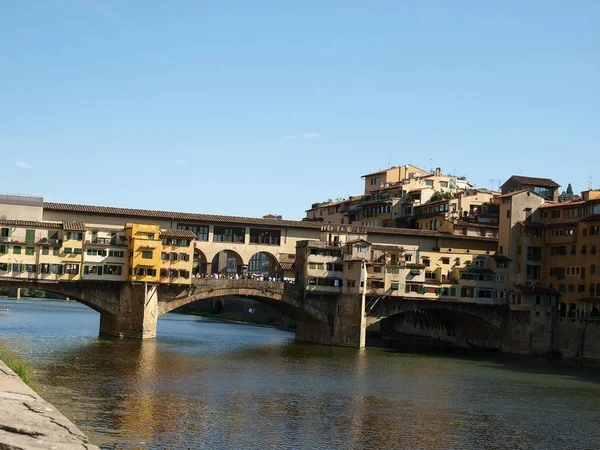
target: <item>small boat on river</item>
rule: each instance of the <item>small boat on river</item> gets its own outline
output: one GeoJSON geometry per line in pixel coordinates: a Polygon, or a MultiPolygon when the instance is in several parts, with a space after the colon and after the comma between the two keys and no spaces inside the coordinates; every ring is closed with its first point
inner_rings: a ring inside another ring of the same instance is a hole
{"type": "Polygon", "coordinates": [[[7,306],[1,309],[0,310],[1,311],[10,311],[10,308],[7,306]]]}

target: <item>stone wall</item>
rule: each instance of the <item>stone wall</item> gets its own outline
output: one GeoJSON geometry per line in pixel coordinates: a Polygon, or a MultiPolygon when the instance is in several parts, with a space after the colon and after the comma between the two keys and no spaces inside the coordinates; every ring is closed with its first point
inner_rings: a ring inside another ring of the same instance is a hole
{"type": "Polygon", "coordinates": [[[96,446],[89,444],[86,436],[71,422],[30,388],[22,382],[18,376],[0,360],[0,449],[30,449],[99,450],[96,446]]]}

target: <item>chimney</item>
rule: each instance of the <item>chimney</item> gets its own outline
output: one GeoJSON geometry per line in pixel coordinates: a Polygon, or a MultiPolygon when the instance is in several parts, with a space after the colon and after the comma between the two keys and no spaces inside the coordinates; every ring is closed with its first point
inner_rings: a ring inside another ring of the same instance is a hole
{"type": "Polygon", "coordinates": [[[435,174],[436,176],[440,176],[442,175],[441,168],[440,169],[439,167],[435,169],[435,174]]]}

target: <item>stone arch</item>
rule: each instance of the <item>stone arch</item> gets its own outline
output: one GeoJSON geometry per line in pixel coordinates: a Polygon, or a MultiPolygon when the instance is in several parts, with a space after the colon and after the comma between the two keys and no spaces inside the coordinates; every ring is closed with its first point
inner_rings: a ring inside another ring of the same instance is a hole
{"type": "Polygon", "coordinates": [[[491,329],[495,329],[499,330],[502,326],[503,317],[501,307],[492,305],[485,305],[469,303],[447,302],[420,300],[406,300],[402,299],[389,301],[384,299],[369,312],[367,314],[367,327],[395,315],[403,314],[410,311],[429,311],[454,317],[461,316],[480,325],[491,329]]]}
{"type": "Polygon", "coordinates": [[[196,247],[194,250],[192,270],[192,275],[201,274],[208,274],[208,261],[206,256],[202,250],[196,247]]]}
{"type": "Polygon", "coordinates": [[[279,262],[276,256],[269,252],[265,251],[257,251],[248,259],[248,273],[251,277],[254,274],[261,274],[265,277],[273,277],[283,279],[283,274],[279,262]]]}
{"type": "Polygon", "coordinates": [[[243,258],[237,251],[229,249],[223,249],[214,255],[211,261],[211,274],[219,273],[220,274],[228,274],[232,275],[236,273],[241,276],[245,266],[243,258]]]}
{"type": "Polygon", "coordinates": [[[229,279],[221,280],[208,280],[195,280],[190,289],[173,296],[166,295],[159,297],[158,308],[158,316],[161,316],[179,307],[201,300],[222,297],[233,296],[249,298],[272,307],[286,316],[300,322],[327,324],[327,314],[315,306],[289,294],[285,288],[285,283],[279,282],[266,282],[247,279],[233,280],[229,279]]]}
{"type": "Polygon", "coordinates": [[[71,282],[43,283],[32,281],[22,282],[0,282],[0,287],[33,289],[61,295],[78,302],[94,310],[99,313],[117,314],[119,309],[119,295],[121,288],[120,283],[108,282],[71,282]]]}
{"type": "Polygon", "coordinates": [[[485,310],[479,311],[477,307],[490,305],[470,305],[475,308],[470,309],[467,304],[454,304],[459,307],[446,307],[444,303],[421,301],[416,301],[424,305],[406,305],[395,310],[388,310],[385,315],[367,316],[367,332],[375,331],[381,335],[389,337],[410,335],[415,336],[418,340],[425,339],[434,342],[443,342],[447,345],[456,345],[464,347],[473,347],[497,350],[501,348],[503,344],[501,308],[497,306],[497,313],[485,310]]]}

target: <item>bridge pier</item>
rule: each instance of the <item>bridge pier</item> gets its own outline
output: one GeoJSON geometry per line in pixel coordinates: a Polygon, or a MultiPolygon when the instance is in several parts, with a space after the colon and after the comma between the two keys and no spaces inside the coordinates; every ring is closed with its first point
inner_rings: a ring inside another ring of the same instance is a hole
{"type": "Polygon", "coordinates": [[[158,285],[153,285],[145,283],[126,283],[122,285],[119,294],[119,304],[117,313],[113,314],[106,312],[101,312],[100,325],[100,335],[141,339],[152,338],[156,337],[156,332],[158,313],[158,285]]]}
{"type": "Polygon", "coordinates": [[[367,326],[365,312],[365,299],[363,295],[357,294],[341,294],[333,299],[324,301],[336,302],[328,309],[335,312],[327,315],[327,324],[307,322],[296,322],[296,341],[301,342],[344,347],[361,348],[365,346],[367,326]]]}
{"type": "Polygon", "coordinates": [[[21,298],[21,288],[16,287],[14,288],[10,288],[9,291],[8,296],[12,298],[19,299],[21,298]]]}

